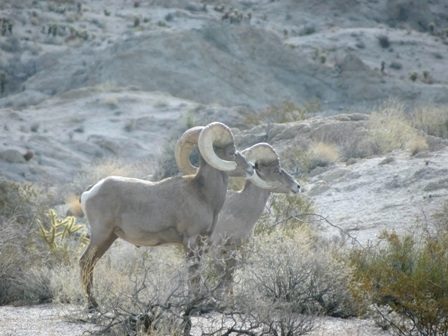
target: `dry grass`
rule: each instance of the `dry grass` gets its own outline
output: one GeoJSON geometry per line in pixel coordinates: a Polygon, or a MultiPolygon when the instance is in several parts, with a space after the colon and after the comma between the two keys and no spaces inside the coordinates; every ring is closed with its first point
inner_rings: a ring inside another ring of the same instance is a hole
{"type": "Polygon", "coordinates": [[[307,148],[301,148],[296,145],[293,145],[284,152],[288,153],[286,160],[283,162],[286,169],[296,174],[300,173],[305,174],[310,172],[317,167],[326,167],[338,161],[341,157],[339,147],[335,144],[323,142],[314,142],[307,148]]]}
{"type": "Polygon", "coordinates": [[[340,261],[332,248],[328,248],[329,244],[323,244],[305,224],[292,230],[277,229],[267,234],[258,235],[252,242],[246,251],[247,258],[237,276],[237,293],[247,301],[249,296],[259,306],[264,304],[268,307],[277,307],[277,309],[284,309],[283,314],[287,315],[293,313],[312,315],[319,314],[342,317],[352,316],[355,312],[349,288],[350,278],[350,269],[340,261]]]}
{"type": "Polygon", "coordinates": [[[318,142],[312,144],[309,149],[309,155],[311,162],[311,166],[315,167],[320,166],[327,166],[339,160],[340,156],[340,152],[338,147],[334,144],[326,143],[322,142],[318,142]]]}
{"type": "Polygon", "coordinates": [[[412,114],[412,125],[416,128],[425,132],[426,134],[443,138],[448,138],[448,107],[446,106],[441,107],[433,106],[424,106],[416,109],[412,114]]]}
{"type": "Polygon", "coordinates": [[[377,148],[379,154],[387,153],[397,149],[409,150],[413,155],[421,151],[427,149],[426,139],[420,134],[418,130],[413,127],[405,112],[404,104],[394,101],[387,101],[381,108],[374,112],[369,117],[368,126],[370,139],[377,148]]]}
{"type": "Polygon", "coordinates": [[[93,163],[90,166],[84,167],[83,172],[77,175],[69,188],[64,188],[61,192],[66,200],[66,204],[71,205],[76,202],[81,192],[85,190],[89,186],[108,176],[121,176],[143,178],[147,176],[150,172],[150,167],[145,167],[143,163],[130,163],[117,160],[106,160],[93,163]]]}

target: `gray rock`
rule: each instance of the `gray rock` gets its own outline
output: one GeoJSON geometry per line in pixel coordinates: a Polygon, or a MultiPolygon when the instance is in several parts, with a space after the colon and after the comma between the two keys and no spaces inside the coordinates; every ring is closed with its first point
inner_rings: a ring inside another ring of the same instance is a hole
{"type": "Polygon", "coordinates": [[[0,160],[2,160],[11,163],[25,163],[26,161],[22,153],[19,151],[15,149],[8,149],[0,151],[0,160]]]}

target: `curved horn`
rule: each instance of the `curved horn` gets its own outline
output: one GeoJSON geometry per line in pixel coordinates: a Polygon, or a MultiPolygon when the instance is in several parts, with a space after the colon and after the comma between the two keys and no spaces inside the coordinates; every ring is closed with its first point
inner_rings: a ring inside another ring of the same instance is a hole
{"type": "Polygon", "coordinates": [[[175,148],[175,157],[176,163],[179,169],[182,174],[187,175],[195,174],[198,168],[191,164],[190,155],[195,145],[197,145],[199,136],[201,132],[204,128],[204,126],[197,126],[192,128],[191,128],[184,132],[181,137],[177,140],[175,148]]]}
{"type": "MultiPolygon", "coordinates": [[[[279,157],[275,150],[272,146],[267,143],[258,143],[242,151],[241,154],[245,156],[248,161],[255,162],[259,161],[270,162],[275,161],[279,162],[279,157]]],[[[265,189],[271,189],[277,186],[267,182],[261,178],[255,170],[255,174],[248,178],[253,184],[260,188],[265,189]]]]}
{"type": "Polygon", "coordinates": [[[216,169],[223,171],[230,171],[235,170],[237,166],[236,162],[232,161],[227,161],[222,159],[218,157],[214,150],[213,145],[221,146],[225,146],[233,143],[233,135],[230,129],[225,125],[219,122],[213,122],[206,126],[205,126],[199,136],[198,143],[199,150],[202,157],[209,165],[216,169]]]}
{"type": "Polygon", "coordinates": [[[266,162],[279,161],[279,156],[275,150],[270,144],[266,143],[258,143],[243,150],[241,153],[248,161],[255,162],[259,160],[266,162]]]}

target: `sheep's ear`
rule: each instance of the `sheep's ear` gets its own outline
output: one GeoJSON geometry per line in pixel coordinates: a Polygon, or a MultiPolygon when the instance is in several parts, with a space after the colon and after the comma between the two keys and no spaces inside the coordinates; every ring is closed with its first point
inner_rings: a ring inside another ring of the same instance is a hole
{"type": "Polygon", "coordinates": [[[231,131],[227,126],[223,124],[218,122],[214,122],[204,127],[199,136],[198,143],[199,150],[201,155],[206,162],[211,166],[216,169],[223,171],[231,171],[236,170],[237,166],[236,162],[224,160],[218,157],[213,147],[215,145],[220,147],[224,147],[234,143],[233,139],[233,135],[231,131]]]}

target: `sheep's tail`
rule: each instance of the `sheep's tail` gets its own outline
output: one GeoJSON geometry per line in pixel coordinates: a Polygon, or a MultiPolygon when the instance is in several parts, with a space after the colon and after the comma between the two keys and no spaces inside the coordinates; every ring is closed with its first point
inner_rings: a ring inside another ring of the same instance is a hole
{"type": "Polygon", "coordinates": [[[82,218],[84,215],[79,199],[80,198],[73,194],[66,198],[67,213],[66,214],[68,215],[77,217],[82,218]]]}
{"type": "MultiPolygon", "coordinates": [[[[78,196],[74,195],[69,195],[71,196],[67,197],[66,201],[67,207],[68,205],[67,215],[69,215],[82,218],[83,216],[84,218],[84,212],[81,205],[81,195],[78,196]]],[[[94,185],[90,185],[85,191],[86,191],[90,190],[93,186],[94,185]]]]}

